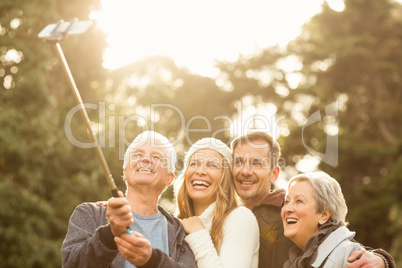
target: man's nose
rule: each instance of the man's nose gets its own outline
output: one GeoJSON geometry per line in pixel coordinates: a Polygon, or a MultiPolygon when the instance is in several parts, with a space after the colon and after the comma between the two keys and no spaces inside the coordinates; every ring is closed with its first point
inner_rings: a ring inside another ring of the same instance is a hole
{"type": "Polygon", "coordinates": [[[143,164],[151,164],[151,156],[146,154],[145,154],[141,157],[140,162],[143,164]]]}
{"type": "Polygon", "coordinates": [[[243,166],[242,167],[241,172],[243,176],[248,176],[252,175],[253,171],[252,173],[252,168],[250,164],[248,162],[244,162],[243,166]]]}

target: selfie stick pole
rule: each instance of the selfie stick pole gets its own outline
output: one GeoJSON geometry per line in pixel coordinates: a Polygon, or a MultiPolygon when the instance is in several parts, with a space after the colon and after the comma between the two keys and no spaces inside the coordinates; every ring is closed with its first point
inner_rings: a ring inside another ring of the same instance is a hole
{"type": "Polygon", "coordinates": [[[79,34],[85,32],[92,25],[92,21],[82,21],[74,20],[70,22],[59,21],[58,23],[49,25],[40,32],[38,36],[48,41],[52,41],[54,43],[58,58],[62,64],[63,70],[67,76],[70,87],[77,103],[79,107],[91,140],[94,145],[94,148],[99,159],[105,176],[110,189],[114,197],[119,197],[117,188],[102,151],[90,123],[88,115],[84,105],[82,99],[62,50],[59,41],[61,41],[65,36],[73,34],[79,34]]]}

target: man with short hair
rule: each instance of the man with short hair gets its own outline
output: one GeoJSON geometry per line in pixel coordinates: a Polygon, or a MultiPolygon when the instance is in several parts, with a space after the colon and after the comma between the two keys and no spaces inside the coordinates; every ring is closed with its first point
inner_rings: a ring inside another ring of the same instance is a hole
{"type": "MultiPolygon", "coordinates": [[[[246,207],[252,210],[256,217],[260,228],[260,241],[259,264],[259,268],[273,268],[282,267],[285,262],[289,257],[289,249],[294,245],[289,239],[284,236],[283,226],[280,213],[283,205],[286,192],[284,189],[277,189],[271,192],[271,187],[276,181],[279,175],[280,169],[278,163],[280,155],[280,146],[270,135],[264,132],[253,132],[237,137],[232,141],[231,146],[233,157],[233,169],[232,171],[237,193],[242,199],[246,207]]],[[[358,267],[364,267],[364,265],[372,265],[369,267],[396,267],[393,259],[388,253],[381,249],[377,249],[370,252],[363,250],[353,252],[347,261],[353,262],[347,267],[351,268],[358,267]]]]}
{"type": "Polygon", "coordinates": [[[194,255],[185,240],[185,232],[179,220],[158,205],[158,201],[162,193],[173,181],[176,156],[173,146],[166,137],[152,131],[146,131],[137,136],[127,150],[124,159],[124,171],[123,178],[127,185],[126,197],[119,191],[120,198],[110,198],[106,205],[94,203],[85,203],[78,206],[70,218],[68,231],[62,246],[63,267],[181,267],[196,267],[194,255]],[[126,230],[129,226],[131,231],[126,230]]]}

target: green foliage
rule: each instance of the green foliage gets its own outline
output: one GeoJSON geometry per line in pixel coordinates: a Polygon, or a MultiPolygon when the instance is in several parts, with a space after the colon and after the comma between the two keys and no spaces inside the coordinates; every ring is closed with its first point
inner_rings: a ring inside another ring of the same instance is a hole
{"type": "Polygon", "coordinates": [[[7,206],[1,206],[0,211],[1,223],[0,236],[2,240],[0,244],[0,248],[2,263],[2,267],[56,267],[60,265],[60,258],[59,247],[61,242],[62,236],[65,231],[65,223],[55,213],[55,209],[52,204],[48,203],[40,196],[34,194],[23,187],[12,182],[10,177],[0,183],[0,190],[3,200],[7,200],[7,206]]]}
{"type": "Polygon", "coordinates": [[[138,126],[142,130],[152,129],[169,137],[175,144],[180,154],[200,138],[214,136],[228,143],[230,138],[230,116],[235,112],[234,99],[229,92],[222,91],[211,78],[203,77],[190,73],[184,69],[178,68],[171,59],[163,57],[151,57],[115,71],[111,75],[116,82],[115,89],[107,98],[112,103],[118,104],[119,113],[124,114],[128,117],[132,116],[136,125],[131,124],[119,135],[125,135],[129,141],[134,138],[133,133],[138,133],[138,126]]]}
{"type": "MultiPolygon", "coordinates": [[[[316,82],[312,87],[304,86],[320,100],[310,108],[311,113],[336,100],[346,100],[339,112],[339,166],[331,167],[322,162],[321,168],[327,170],[339,180],[343,188],[349,207],[349,219],[352,229],[357,230],[357,239],[364,244],[374,247],[382,247],[389,250],[394,239],[398,238],[392,230],[399,224],[389,217],[401,197],[400,192],[394,190],[400,183],[400,177],[390,175],[400,165],[398,160],[402,143],[401,136],[402,132],[400,115],[402,111],[400,105],[402,99],[400,81],[402,76],[401,69],[402,55],[396,47],[402,45],[402,36],[399,29],[402,21],[395,13],[400,11],[400,4],[394,5],[387,1],[346,1],[345,12],[337,13],[324,6],[324,11],[315,17],[306,25],[304,34],[290,46],[290,51],[296,51],[303,63],[303,74],[308,77],[314,76],[316,82]],[[323,71],[316,68],[319,62],[329,62],[323,71]]],[[[319,151],[325,151],[325,146],[319,151]]],[[[315,137],[315,132],[310,136],[315,137]]]]}
{"type": "MultiPolygon", "coordinates": [[[[0,206],[0,249],[1,267],[61,267],[60,248],[66,232],[68,219],[76,205],[82,201],[106,199],[109,195],[104,184],[100,168],[92,150],[73,147],[67,139],[64,130],[64,122],[67,112],[74,104],[65,76],[61,71],[53,46],[40,40],[37,35],[47,24],[54,23],[62,18],[69,20],[76,16],[88,15],[88,7],[92,1],[72,1],[61,3],[57,1],[2,1],[0,5],[0,54],[1,58],[0,67],[0,141],[1,145],[0,150],[0,193],[3,201],[0,206]],[[4,56],[11,51],[17,56],[10,59],[4,56]],[[79,14],[77,10],[85,11],[79,14]]],[[[81,65],[91,71],[84,76],[79,76],[77,83],[87,88],[92,79],[97,79],[102,71],[101,64],[101,51],[103,42],[99,42],[99,34],[89,33],[85,45],[79,47],[84,50],[75,49],[77,55],[72,63],[74,67],[81,65]],[[86,53],[90,46],[94,54],[86,53]],[[83,60],[83,55],[87,56],[87,61],[83,60]]],[[[77,39],[66,42],[67,51],[71,51],[70,44],[77,47],[77,39]]],[[[75,132],[86,133],[84,129],[75,132]]]]}

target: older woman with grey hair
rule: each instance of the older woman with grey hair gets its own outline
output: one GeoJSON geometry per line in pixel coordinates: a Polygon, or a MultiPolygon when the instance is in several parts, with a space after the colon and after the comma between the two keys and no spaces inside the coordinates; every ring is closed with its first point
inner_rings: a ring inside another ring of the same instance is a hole
{"type": "Polygon", "coordinates": [[[339,183],[325,172],[312,172],[314,173],[301,174],[294,177],[289,181],[285,202],[281,212],[282,219],[284,227],[284,235],[293,241],[296,246],[290,249],[289,256],[289,260],[285,263],[284,267],[344,267],[349,264],[347,260],[351,253],[362,248],[360,244],[352,241],[355,234],[346,227],[347,223],[345,219],[347,212],[347,206],[339,183]]]}

